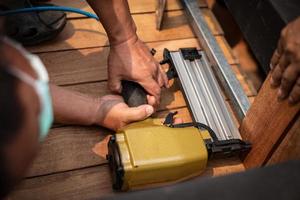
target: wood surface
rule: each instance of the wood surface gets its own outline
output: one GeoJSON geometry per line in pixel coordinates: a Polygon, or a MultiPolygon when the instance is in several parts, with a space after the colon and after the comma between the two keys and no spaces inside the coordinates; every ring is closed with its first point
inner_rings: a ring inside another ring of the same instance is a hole
{"type": "MultiPolygon", "coordinates": [[[[97,21],[93,19],[88,19],[84,18],[84,19],[69,20],[63,31],[54,40],[35,46],[29,48],[33,53],[65,50],[86,48],[106,46],[109,45],[107,36],[102,25],[97,21]]],[[[133,18],[137,27],[137,32],[141,40],[145,42],[161,41],[178,39],[193,38],[195,37],[191,29],[188,24],[186,17],[184,15],[183,11],[180,10],[176,11],[165,12],[164,25],[161,31],[156,30],[155,23],[155,13],[149,13],[134,15],[133,18]]],[[[214,35],[222,35],[223,31],[217,23],[212,13],[209,9],[203,9],[204,15],[211,30],[214,35]]]]}
{"type": "MultiPolygon", "coordinates": [[[[55,173],[85,167],[106,163],[106,160],[95,155],[92,150],[95,144],[103,140],[107,135],[113,133],[106,129],[98,127],[67,126],[58,127],[51,130],[47,139],[43,144],[41,149],[30,170],[27,175],[27,177],[37,176],[55,173]]],[[[181,118],[186,122],[191,122],[192,120],[189,112],[182,97],[174,107],[169,109],[162,109],[153,116],[163,120],[169,112],[177,111],[179,113],[175,116],[181,118]]],[[[236,118],[233,119],[238,127],[238,122],[236,118]]],[[[227,103],[228,108],[230,109],[229,103],[227,103]]],[[[251,101],[255,98],[251,96],[251,101]]],[[[231,110],[232,117],[234,116],[231,110]]]]}
{"type": "MultiPolygon", "coordinates": [[[[112,131],[99,127],[65,126],[60,125],[52,128],[48,137],[42,145],[39,153],[26,176],[27,177],[11,196],[11,199],[83,199],[98,198],[112,193],[110,175],[107,162],[104,158],[97,156],[92,150],[95,144],[104,140],[112,131]]],[[[44,62],[50,75],[51,82],[76,91],[82,92],[94,97],[98,97],[110,93],[106,88],[107,74],[107,57],[109,50],[107,38],[102,26],[94,20],[80,17],[75,14],[68,14],[68,24],[64,31],[53,41],[37,46],[29,48],[32,52],[38,53],[44,62]]],[[[145,41],[149,47],[157,50],[156,59],[161,60],[163,47],[172,50],[176,50],[181,47],[196,47],[201,48],[187,23],[180,4],[178,0],[167,0],[167,10],[163,30],[159,32],[155,30],[155,0],[129,0],[131,12],[139,30],[138,35],[145,41]]],[[[200,6],[205,14],[208,23],[224,53],[246,92],[252,102],[256,95],[239,66],[238,60],[234,57],[229,46],[224,38],[222,29],[210,10],[206,9],[207,5],[204,0],[200,0],[200,6]]],[[[187,122],[192,120],[178,85],[175,81],[174,86],[162,92],[162,102],[155,117],[164,118],[169,111],[179,111],[178,116],[187,122]]],[[[217,176],[241,171],[245,169],[239,158],[234,157],[229,159],[211,160],[203,176],[217,176]]],[[[80,8],[85,10],[91,11],[84,1],[55,0],[51,2],[61,5],[80,8]]],[[[228,109],[232,103],[227,101],[228,109]]]]}
{"type": "MultiPolygon", "coordinates": [[[[25,199],[36,200],[40,199],[55,200],[62,200],[69,199],[76,200],[100,198],[107,195],[111,195],[113,192],[111,188],[111,179],[108,165],[104,164],[104,165],[93,166],[85,169],[76,170],[33,178],[25,180],[19,187],[16,192],[11,195],[11,199],[25,199]]],[[[243,165],[238,158],[234,157],[234,158],[211,160],[202,176],[218,176],[243,171],[244,169],[243,165]],[[226,167],[223,163],[227,163],[226,167]]]]}
{"type": "Polygon", "coordinates": [[[274,164],[291,160],[300,160],[300,120],[299,113],[294,123],[289,130],[288,130],[286,135],[282,141],[278,146],[272,155],[267,164],[274,164]]]}
{"type": "MultiPolygon", "coordinates": [[[[75,50],[41,53],[38,54],[41,58],[45,64],[49,73],[50,77],[50,81],[56,84],[61,85],[66,85],[85,82],[96,81],[100,81],[107,80],[107,58],[109,51],[109,47],[97,47],[94,48],[75,50]]],[[[170,50],[177,50],[182,47],[196,47],[200,49],[199,44],[195,38],[189,38],[190,39],[167,40],[169,41],[154,42],[146,43],[150,48],[154,48],[158,51],[155,56],[158,61],[162,60],[162,53],[164,48],[168,48],[170,50]]],[[[233,65],[238,63],[232,54],[223,36],[216,36],[217,40],[221,47],[229,63],[233,65]]],[[[245,76],[239,74],[238,78],[245,79],[245,76]]]]}
{"type": "Polygon", "coordinates": [[[287,100],[283,101],[279,101],[277,98],[277,94],[278,90],[271,87],[270,82],[270,75],[269,75],[258,94],[249,110],[246,115],[241,125],[240,130],[242,137],[252,143],[252,149],[245,159],[244,164],[247,168],[258,167],[262,166],[267,162],[274,150],[281,141],[286,133],[286,129],[293,123],[293,119],[299,111],[300,107],[300,104],[294,105],[290,105],[287,100]]]}
{"type": "MultiPolygon", "coordinates": [[[[139,14],[144,13],[155,12],[155,5],[157,0],[128,0],[129,7],[132,14],[139,14]]],[[[61,6],[65,6],[69,7],[78,8],[82,10],[94,13],[93,11],[84,0],[71,1],[69,0],[52,0],[51,3],[61,6]]],[[[181,10],[182,8],[181,4],[179,0],[167,0],[166,11],[168,11],[181,10]]],[[[205,0],[199,0],[199,7],[203,8],[207,8],[207,4],[205,0]]],[[[68,18],[74,18],[81,17],[83,16],[75,13],[68,13],[68,18]]]]}

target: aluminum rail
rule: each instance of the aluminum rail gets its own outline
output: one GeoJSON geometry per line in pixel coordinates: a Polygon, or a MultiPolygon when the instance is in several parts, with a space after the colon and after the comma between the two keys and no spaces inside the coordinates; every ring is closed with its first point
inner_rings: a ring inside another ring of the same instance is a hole
{"type": "Polygon", "coordinates": [[[249,108],[250,104],[248,99],[240,84],[232,70],[216,40],[210,30],[205,20],[202,12],[199,8],[197,0],[181,0],[189,21],[194,31],[197,36],[202,47],[207,55],[208,58],[213,66],[217,76],[225,90],[226,93],[232,102],[234,109],[237,114],[240,121],[245,117],[246,113],[249,108]]]}
{"type": "Polygon", "coordinates": [[[180,83],[192,114],[193,118],[195,122],[199,122],[207,125],[214,130],[218,139],[220,140],[237,139],[241,139],[239,132],[233,121],[233,119],[228,110],[217,81],[212,71],[211,66],[206,57],[204,51],[197,51],[201,57],[193,60],[184,59],[182,51],[176,51],[174,52],[170,52],[170,56],[175,69],[180,80],[180,83]]]}

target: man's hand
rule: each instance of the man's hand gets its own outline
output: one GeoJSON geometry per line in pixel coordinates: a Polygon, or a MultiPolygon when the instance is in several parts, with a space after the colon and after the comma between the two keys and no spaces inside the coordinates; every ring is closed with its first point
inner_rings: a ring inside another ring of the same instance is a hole
{"type": "Polygon", "coordinates": [[[276,87],[280,87],[278,94],[278,99],[284,99],[288,97],[289,102],[293,104],[299,102],[300,98],[300,37],[300,18],[298,18],[290,23],[283,29],[281,33],[281,37],[278,43],[278,46],[273,55],[271,62],[272,77],[271,82],[272,86],[276,87]]]}
{"type": "Polygon", "coordinates": [[[111,91],[115,92],[120,93],[122,89],[121,84],[121,80],[127,80],[134,81],[140,84],[150,95],[148,98],[148,103],[154,106],[159,105],[161,88],[162,86],[168,87],[168,80],[165,73],[162,70],[158,63],[154,59],[146,45],[135,36],[120,44],[111,46],[110,52],[108,60],[108,84],[111,91]]]}
{"type": "Polygon", "coordinates": [[[148,105],[143,105],[136,107],[129,108],[124,102],[122,97],[117,95],[109,95],[105,96],[100,98],[100,99],[94,124],[97,124],[116,131],[118,129],[123,127],[128,124],[132,122],[143,120],[150,116],[153,112],[154,110],[152,106],[148,105]]]}
{"type": "Polygon", "coordinates": [[[120,93],[122,89],[121,84],[121,79],[137,82],[144,87],[144,88],[150,95],[148,98],[148,103],[155,106],[159,105],[161,86],[168,86],[166,74],[164,74],[144,43],[139,40],[136,33],[136,27],[131,15],[130,12],[127,0],[115,0],[111,1],[95,0],[88,0],[89,4],[97,14],[107,34],[111,48],[108,63],[109,87],[112,91],[120,93]]]}

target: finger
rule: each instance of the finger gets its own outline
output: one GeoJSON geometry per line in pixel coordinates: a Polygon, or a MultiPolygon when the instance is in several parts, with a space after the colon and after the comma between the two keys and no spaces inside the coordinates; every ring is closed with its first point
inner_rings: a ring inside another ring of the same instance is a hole
{"type": "Polygon", "coordinates": [[[271,76],[271,86],[273,87],[277,87],[279,86],[281,82],[282,74],[283,73],[281,68],[280,68],[278,64],[274,69],[271,76]]]}
{"type": "Polygon", "coordinates": [[[156,102],[155,97],[150,95],[147,95],[147,101],[149,105],[154,106],[156,102]]]}
{"type": "Polygon", "coordinates": [[[122,89],[121,83],[121,79],[118,77],[110,77],[108,80],[108,84],[109,90],[113,91],[111,92],[121,93],[122,89]]]}
{"type": "Polygon", "coordinates": [[[158,84],[154,79],[147,79],[142,82],[140,82],[140,83],[149,94],[155,97],[156,103],[156,105],[158,105],[160,100],[160,95],[161,89],[158,84]]]}
{"type": "Polygon", "coordinates": [[[295,104],[299,102],[300,100],[300,78],[299,76],[289,96],[289,101],[291,104],[295,104]]]}
{"type": "Polygon", "coordinates": [[[168,88],[169,88],[169,81],[166,74],[160,66],[160,71],[163,81],[165,87],[168,88]]]}
{"type": "Polygon", "coordinates": [[[164,85],[164,81],[162,75],[158,69],[158,73],[157,78],[158,76],[157,81],[160,87],[163,87],[164,85]]]}
{"type": "Polygon", "coordinates": [[[297,68],[292,65],[290,65],[284,72],[282,76],[281,83],[278,96],[279,99],[283,99],[287,97],[296,81],[298,77],[298,73],[297,68]]]}
{"type": "Polygon", "coordinates": [[[154,110],[154,108],[152,106],[148,105],[140,105],[142,106],[128,108],[123,111],[125,112],[124,114],[126,122],[129,123],[137,121],[140,121],[145,119],[153,114],[154,110]]]}
{"type": "Polygon", "coordinates": [[[270,66],[270,67],[272,71],[277,64],[278,66],[279,60],[281,55],[279,54],[277,49],[276,49],[273,54],[273,55],[271,59],[270,66]]]}
{"type": "Polygon", "coordinates": [[[290,61],[289,57],[287,53],[285,53],[280,57],[278,65],[281,69],[283,71],[285,70],[290,63],[290,61]]]}

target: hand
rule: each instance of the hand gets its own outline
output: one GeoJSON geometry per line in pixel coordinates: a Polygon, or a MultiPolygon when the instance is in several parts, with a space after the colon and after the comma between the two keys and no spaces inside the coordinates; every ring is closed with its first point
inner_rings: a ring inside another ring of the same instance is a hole
{"type": "Polygon", "coordinates": [[[122,97],[117,95],[108,95],[100,98],[100,102],[99,102],[94,124],[97,124],[116,131],[117,130],[132,122],[144,120],[152,114],[154,110],[152,106],[148,105],[143,105],[136,107],[129,108],[124,102],[122,97]]]}
{"type": "Polygon", "coordinates": [[[121,80],[127,80],[134,81],[140,84],[149,94],[148,99],[148,103],[156,107],[158,106],[160,99],[160,94],[162,86],[168,87],[168,80],[166,75],[163,71],[159,65],[154,59],[146,45],[135,36],[125,42],[116,45],[112,45],[110,51],[108,59],[108,84],[111,91],[115,92],[120,93],[122,89],[121,84],[121,80]]]}
{"type": "Polygon", "coordinates": [[[274,53],[270,64],[272,72],[271,85],[274,87],[280,87],[278,93],[278,97],[280,100],[284,99],[288,97],[289,102],[293,104],[299,102],[300,98],[300,37],[300,18],[297,18],[296,20],[290,23],[283,29],[281,33],[281,37],[278,43],[278,46],[274,53]]]}

